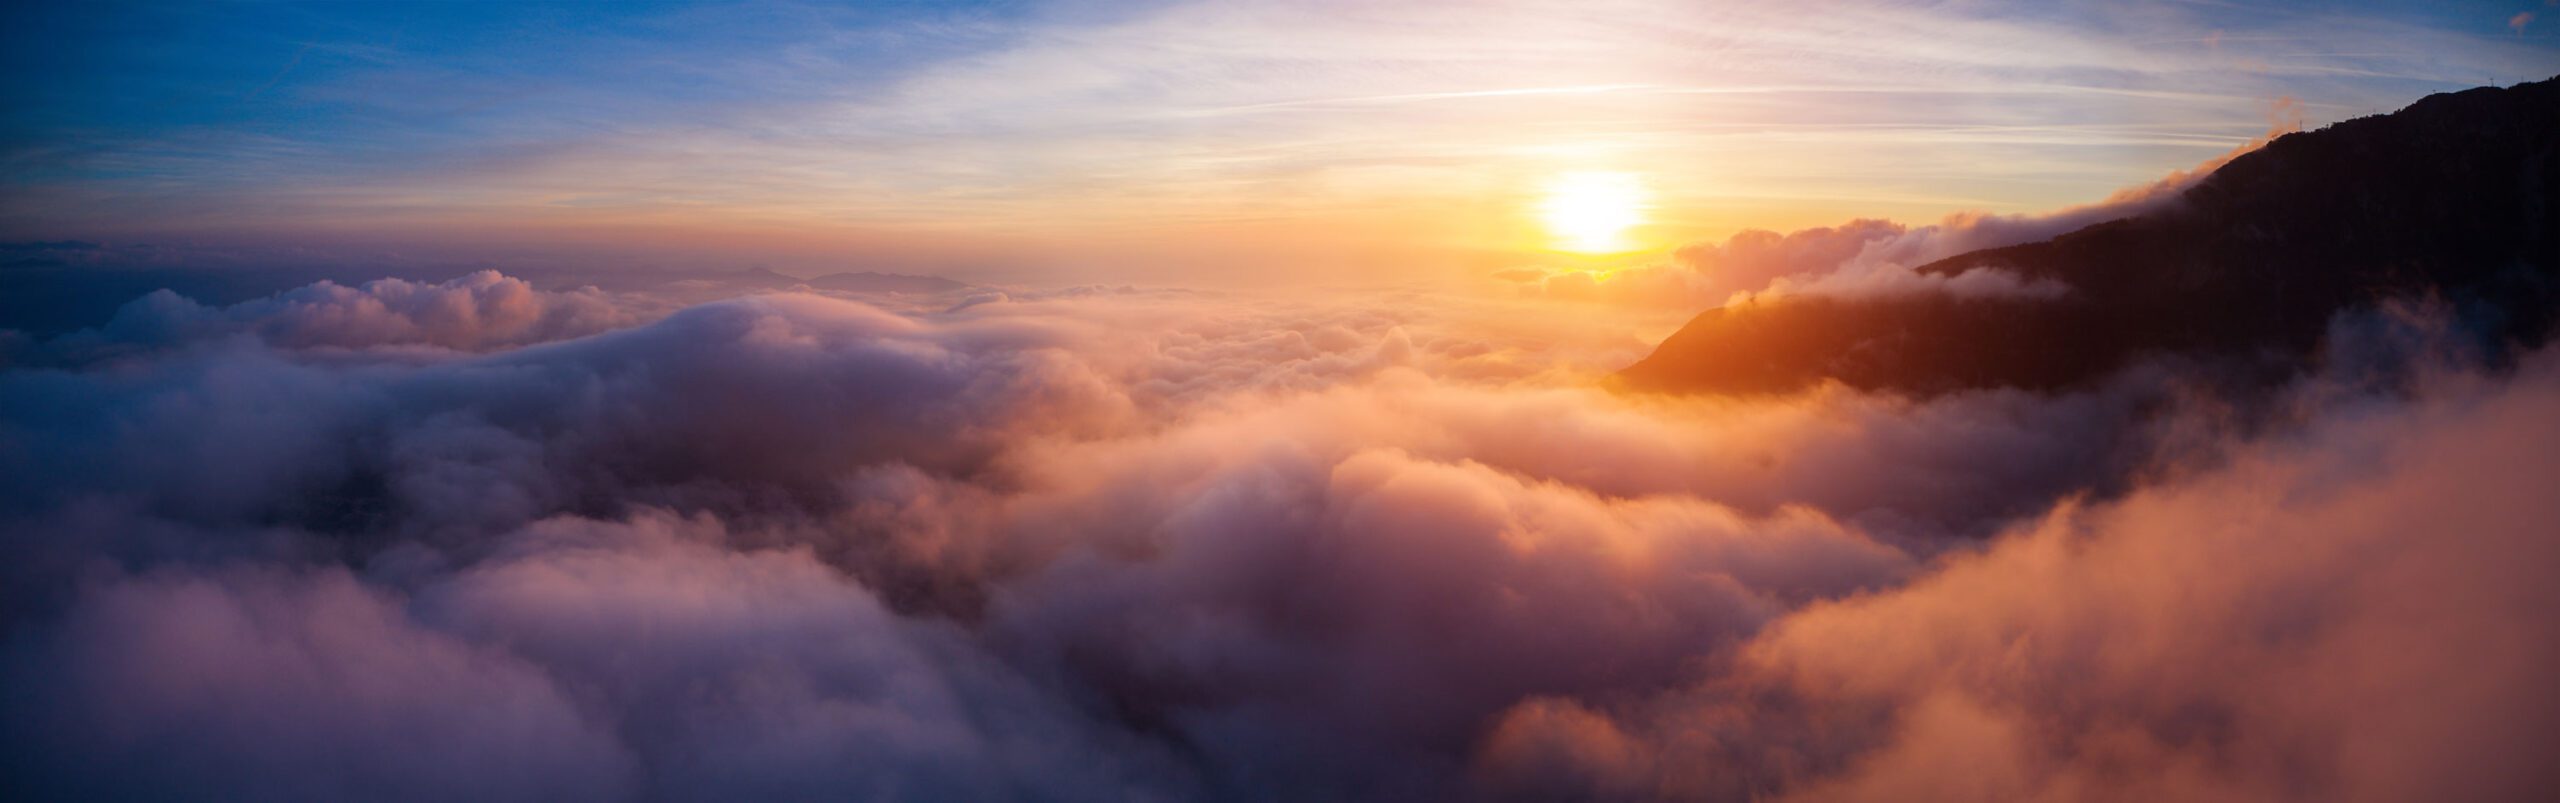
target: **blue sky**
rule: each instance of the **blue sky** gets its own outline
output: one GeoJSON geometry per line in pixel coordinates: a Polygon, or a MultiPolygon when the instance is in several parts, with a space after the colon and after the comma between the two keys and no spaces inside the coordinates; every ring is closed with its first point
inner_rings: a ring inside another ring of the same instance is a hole
{"type": "Polygon", "coordinates": [[[1485,3],[1150,3],[580,4],[408,3],[25,4],[8,12],[0,238],[325,243],[606,253],[637,242],[672,252],[834,260],[933,252],[1102,265],[1123,252],[1178,262],[1258,244],[1332,238],[1397,254],[1525,247],[1510,232],[1538,183],[1562,171],[1601,169],[1641,174],[1655,194],[1654,244],[1873,214],[1923,220],[1966,209],[2016,213],[2075,203],[2214,156],[2264,131],[2277,98],[2292,98],[2310,125],[2396,108],[2427,93],[2560,74],[2560,10],[2541,1],[2404,3],[1914,3],[1879,0],[1790,4],[1489,2],[1485,3]]]}

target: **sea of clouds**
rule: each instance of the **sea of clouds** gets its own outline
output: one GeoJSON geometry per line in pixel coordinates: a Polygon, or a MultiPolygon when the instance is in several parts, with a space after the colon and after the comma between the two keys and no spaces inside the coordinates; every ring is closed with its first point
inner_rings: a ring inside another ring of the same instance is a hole
{"type": "Polygon", "coordinates": [[[1093,289],[894,304],[788,293],[683,305],[639,294],[549,289],[487,272],[444,283],[321,284],[226,308],[155,293],[84,332],[0,341],[0,789],[13,799],[868,799],[2529,800],[2560,792],[2560,646],[2548,618],[2560,605],[2560,354],[2490,370],[2446,347],[2429,311],[2360,312],[2321,371],[2242,405],[2194,388],[2163,363],[2072,394],[1978,391],[1919,401],[1828,387],[1780,397],[1672,397],[1613,392],[1606,374],[1648,351],[1624,313],[1555,299],[1396,292],[1259,296],[1093,289]]]}

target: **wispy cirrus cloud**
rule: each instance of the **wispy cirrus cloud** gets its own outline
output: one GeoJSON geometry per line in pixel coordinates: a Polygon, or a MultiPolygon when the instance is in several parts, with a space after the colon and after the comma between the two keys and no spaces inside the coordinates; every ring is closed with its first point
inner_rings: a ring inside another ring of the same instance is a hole
{"type": "Polygon", "coordinates": [[[734,16],[687,8],[591,20],[561,9],[486,21],[391,19],[313,9],[281,11],[291,38],[257,37],[213,19],[196,36],[242,38],[239,85],[179,82],[126,47],[95,57],[133,70],[93,77],[100,100],[30,94],[36,105],[93,112],[24,130],[5,221],[30,237],[148,230],[399,229],[483,224],[563,232],[640,225],[681,232],[795,231],[801,251],[867,239],[1009,237],[1096,247],[1130,224],[1194,229],[1171,239],[1274,226],[1319,226],[1438,247],[1524,247],[1517,199],[1557,169],[1640,169],[1667,191],[1653,240],[1665,244],[1745,226],[1802,226],[1869,214],[1930,220],[1958,210],[2015,211],[2074,203],[2247,141],[2267,99],[2298,96],[2315,123],[2396,106],[2428,91],[2541,77],[2555,62],[2542,44],[2459,27],[2455,18],[2379,7],[2242,14],[2209,6],[1828,4],[1806,9],[1642,2],[1353,5],[1291,2],[844,13],[782,5],[734,16]],[[148,114],[113,91],[156,87],[188,103],[148,114]]]}

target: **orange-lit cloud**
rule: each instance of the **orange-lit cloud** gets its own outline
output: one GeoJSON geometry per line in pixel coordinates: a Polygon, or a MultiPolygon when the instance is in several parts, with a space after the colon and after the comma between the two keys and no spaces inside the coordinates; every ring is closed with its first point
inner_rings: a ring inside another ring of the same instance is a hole
{"type": "Polygon", "coordinates": [[[2399,800],[2446,795],[2475,799],[2533,799],[2560,785],[2543,756],[2560,699],[2540,678],[2560,657],[2534,613],[2556,602],[2537,574],[2560,547],[2542,524],[2557,512],[2532,479],[2549,460],[2550,412],[2560,401],[2560,364],[2542,355],[2510,387],[2442,376],[2424,403],[2378,416],[2345,416],[2229,457],[2224,465],[2146,488],[2117,503],[2066,505],[1901,589],[1809,607],[1766,630],[1721,675],[1610,716],[1566,700],[1524,702],[1496,728],[1483,759],[1492,778],[1534,780],[1571,793],[1713,800],[1778,789],[1782,800],[1963,799],[2399,800]]]}

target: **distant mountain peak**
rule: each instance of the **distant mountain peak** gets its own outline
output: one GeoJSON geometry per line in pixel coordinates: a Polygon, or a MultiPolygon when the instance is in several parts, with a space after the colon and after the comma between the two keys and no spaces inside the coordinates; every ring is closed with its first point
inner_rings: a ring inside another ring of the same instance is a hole
{"type": "Polygon", "coordinates": [[[757,288],[778,290],[801,286],[843,292],[927,294],[947,293],[971,289],[974,285],[942,277],[886,273],[874,271],[841,272],[805,278],[788,275],[759,266],[723,274],[722,278],[729,282],[757,288]]]}
{"type": "Polygon", "coordinates": [[[2158,209],[2033,243],[1970,252],[1921,266],[1919,273],[1949,276],[1987,267],[2069,288],[2057,298],[1967,299],[1925,294],[1865,300],[1789,298],[1708,310],[1619,375],[1632,388],[1684,392],[1780,392],[1831,379],[1859,388],[1925,393],[1988,387],[2061,388],[2093,382],[2147,357],[2253,360],[2282,375],[2306,366],[2338,312],[2395,298],[2428,297],[2448,302],[2492,344],[2538,345],[2550,336],[2560,281],[2560,77],[2506,88],[2489,87],[2429,96],[2402,110],[2284,136],[2228,162],[2158,209]]]}
{"type": "Polygon", "coordinates": [[[928,294],[960,291],[973,287],[967,283],[941,277],[909,275],[865,271],[836,273],[807,279],[807,284],[817,288],[853,292],[892,292],[916,294],[928,294]]]}

